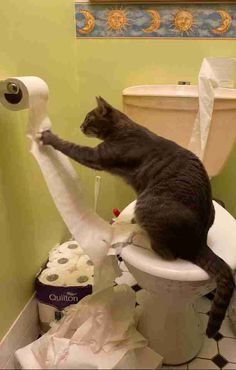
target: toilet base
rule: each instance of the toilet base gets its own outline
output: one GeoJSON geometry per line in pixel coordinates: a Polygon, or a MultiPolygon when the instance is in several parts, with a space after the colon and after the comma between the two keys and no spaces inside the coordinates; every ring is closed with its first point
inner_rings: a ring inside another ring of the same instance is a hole
{"type": "Polygon", "coordinates": [[[149,293],[149,297],[144,304],[139,323],[138,330],[148,339],[150,348],[160,354],[164,357],[164,364],[173,365],[179,365],[191,361],[199,352],[203,343],[204,336],[201,321],[199,316],[195,311],[193,307],[193,303],[176,297],[174,295],[149,293]]]}

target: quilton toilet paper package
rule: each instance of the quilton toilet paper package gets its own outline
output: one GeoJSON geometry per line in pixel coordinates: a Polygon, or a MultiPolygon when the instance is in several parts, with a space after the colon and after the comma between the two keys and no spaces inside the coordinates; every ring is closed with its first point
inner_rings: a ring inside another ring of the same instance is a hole
{"type": "Polygon", "coordinates": [[[84,254],[82,250],[76,241],[70,241],[57,246],[49,252],[49,259],[45,267],[38,275],[35,282],[36,296],[38,303],[39,317],[41,333],[44,333],[50,329],[50,323],[61,318],[63,309],[72,304],[76,304],[87,295],[91,294],[93,290],[94,280],[94,267],[92,262],[88,256],[84,254]]]}
{"type": "Polygon", "coordinates": [[[44,333],[50,329],[50,323],[61,318],[63,314],[62,311],[67,307],[72,304],[76,304],[83,298],[88,295],[92,294],[93,287],[90,281],[86,286],[56,286],[48,285],[41,283],[37,278],[35,285],[36,291],[36,297],[38,301],[39,318],[40,322],[40,327],[41,333],[44,333]]]}

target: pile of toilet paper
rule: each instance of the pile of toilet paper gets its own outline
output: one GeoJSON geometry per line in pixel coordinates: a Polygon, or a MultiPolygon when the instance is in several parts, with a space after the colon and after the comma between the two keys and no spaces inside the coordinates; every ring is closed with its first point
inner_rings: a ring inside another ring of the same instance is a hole
{"type": "Polygon", "coordinates": [[[89,257],[85,254],[77,242],[72,240],[57,246],[50,251],[48,261],[45,268],[40,272],[36,278],[36,295],[38,302],[40,324],[41,332],[46,332],[50,327],[50,323],[55,319],[60,319],[62,310],[71,304],[76,304],[85,296],[92,293],[94,270],[93,264],[89,257]]]}
{"type": "Polygon", "coordinates": [[[99,291],[82,299],[79,303],[65,310],[65,316],[59,321],[55,322],[50,331],[34,342],[16,352],[16,359],[21,368],[28,369],[140,369],[156,369],[161,367],[162,363],[162,357],[156,353],[147,346],[147,340],[137,331],[138,315],[136,304],[135,293],[131,288],[126,285],[111,287],[99,291]]]}

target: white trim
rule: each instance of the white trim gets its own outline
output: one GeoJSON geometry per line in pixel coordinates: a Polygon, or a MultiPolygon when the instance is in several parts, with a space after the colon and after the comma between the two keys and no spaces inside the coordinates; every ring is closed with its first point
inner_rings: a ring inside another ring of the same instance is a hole
{"type": "Polygon", "coordinates": [[[0,344],[0,369],[15,369],[14,360],[14,354],[16,350],[25,346],[33,341],[37,338],[39,334],[38,315],[38,311],[37,302],[34,295],[33,295],[21,312],[8,331],[1,341],[0,344]]]}

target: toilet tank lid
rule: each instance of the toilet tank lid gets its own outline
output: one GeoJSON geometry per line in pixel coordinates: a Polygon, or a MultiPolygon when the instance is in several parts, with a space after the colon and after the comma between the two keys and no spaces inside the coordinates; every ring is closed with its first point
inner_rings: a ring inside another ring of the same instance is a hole
{"type": "MultiPolygon", "coordinates": [[[[187,97],[198,98],[198,85],[159,85],[145,85],[133,86],[126,88],[122,91],[123,96],[142,96],[149,97],[153,96],[162,97],[187,97]]],[[[227,99],[231,100],[236,99],[236,89],[223,88],[215,88],[215,99],[227,99]]]]}

